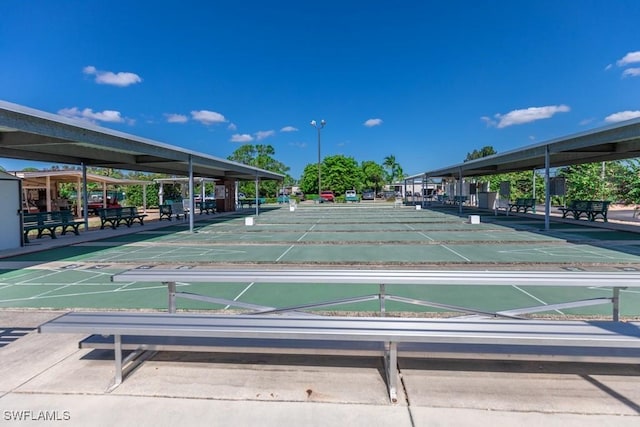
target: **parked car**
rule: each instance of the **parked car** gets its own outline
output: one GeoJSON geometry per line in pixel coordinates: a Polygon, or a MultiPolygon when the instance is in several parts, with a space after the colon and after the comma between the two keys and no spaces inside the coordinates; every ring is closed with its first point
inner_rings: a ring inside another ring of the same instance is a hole
{"type": "Polygon", "coordinates": [[[359,202],[359,199],[355,190],[346,190],[345,195],[345,201],[348,202],[359,202]]]}
{"type": "Polygon", "coordinates": [[[366,190],[364,190],[362,194],[362,200],[374,200],[375,198],[375,194],[374,190],[368,189],[366,190]]]}
{"type": "Polygon", "coordinates": [[[334,202],[335,200],[335,196],[333,192],[334,191],[321,191],[320,198],[321,196],[321,202],[334,202]]]}
{"type": "Polygon", "coordinates": [[[305,200],[305,196],[303,192],[302,191],[298,191],[294,193],[294,196],[298,198],[299,201],[303,201],[305,200]]]}

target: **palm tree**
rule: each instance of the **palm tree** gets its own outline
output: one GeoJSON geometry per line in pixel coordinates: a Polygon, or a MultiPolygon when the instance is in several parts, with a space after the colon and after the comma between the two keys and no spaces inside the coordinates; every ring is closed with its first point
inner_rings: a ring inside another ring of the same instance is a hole
{"type": "Polygon", "coordinates": [[[389,155],[384,158],[383,165],[387,172],[388,178],[389,183],[394,183],[398,179],[403,178],[404,174],[403,170],[399,163],[398,164],[394,155],[389,155]]]}

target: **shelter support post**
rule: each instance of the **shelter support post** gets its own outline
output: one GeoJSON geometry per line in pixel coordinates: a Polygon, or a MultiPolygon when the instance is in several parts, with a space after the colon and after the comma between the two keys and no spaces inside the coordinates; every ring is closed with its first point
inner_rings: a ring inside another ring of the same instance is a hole
{"type": "Polygon", "coordinates": [[[87,170],[86,165],[83,161],[82,166],[82,208],[84,223],[84,228],[87,232],[89,228],[88,213],[88,204],[87,181],[87,170]]]}
{"type": "Polygon", "coordinates": [[[550,231],[550,202],[551,204],[550,195],[550,152],[549,145],[546,145],[545,148],[545,231],[550,231]]]}
{"type": "Polygon", "coordinates": [[[255,213],[257,217],[259,214],[259,180],[258,176],[256,176],[255,181],[255,213]]]}
{"type": "Polygon", "coordinates": [[[463,204],[462,200],[463,190],[463,179],[462,168],[459,168],[459,185],[458,189],[459,201],[459,214],[462,215],[463,211],[463,204]]]}
{"type": "Polygon", "coordinates": [[[189,230],[192,234],[194,231],[194,215],[195,211],[194,206],[194,187],[193,164],[193,159],[191,155],[189,155],[189,181],[188,185],[189,189],[189,230]]]}

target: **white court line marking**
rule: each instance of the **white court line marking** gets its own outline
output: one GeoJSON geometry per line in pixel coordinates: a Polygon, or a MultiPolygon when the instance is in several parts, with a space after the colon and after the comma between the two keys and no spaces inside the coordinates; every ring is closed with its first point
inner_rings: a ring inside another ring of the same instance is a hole
{"type": "Polygon", "coordinates": [[[90,280],[94,279],[96,276],[92,276],[81,280],[63,285],[51,290],[30,297],[30,299],[36,299],[38,298],[57,291],[63,289],[68,288],[66,287],[77,285],[90,280]]]}
{"type": "Polygon", "coordinates": [[[309,233],[308,231],[306,232],[298,239],[296,240],[299,242],[305,238],[308,234],[309,233]]]}
{"type": "Polygon", "coordinates": [[[434,239],[429,236],[425,234],[423,233],[425,232],[419,232],[416,234],[418,234],[426,238],[431,241],[435,241],[435,239],[434,239]]]}
{"type": "Polygon", "coordinates": [[[15,284],[18,285],[26,284],[31,281],[37,279],[43,278],[56,275],[57,274],[59,274],[63,271],[55,270],[50,270],[50,273],[44,274],[37,277],[33,277],[33,278],[21,281],[16,282],[15,284]]]}
{"type": "Polygon", "coordinates": [[[150,259],[156,259],[159,257],[172,256],[168,254],[171,254],[178,253],[184,250],[183,246],[178,248],[172,249],[167,251],[163,251],[162,253],[155,255],[151,256],[150,259]]]}
{"type": "MultiPolygon", "coordinates": [[[[436,240],[432,238],[424,233],[425,232],[419,231],[417,234],[422,236],[433,242],[436,240]]],[[[416,229],[408,224],[406,224],[404,225],[412,231],[416,231],[416,229]]]]}
{"type": "Polygon", "coordinates": [[[113,292],[118,292],[126,289],[127,287],[132,285],[136,283],[137,282],[129,282],[131,283],[127,283],[120,287],[114,290],[113,292]]]}
{"type": "MultiPolygon", "coordinates": [[[[516,285],[512,285],[512,287],[518,290],[536,301],[544,305],[549,305],[546,302],[538,298],[532,294],[524,290],[518,286],[516,285]]],[[[565,314],[561,311],[556,309],[552,311],[555,311],[560,314],[565,314]]]]}
{"type": "Polygon", "coordinates": [[[277,258],[275,262],[279,262],[290,250],[294,248],[295,245],[291,245],[281,256],[277,258]]]}
{"type": "MultiPolygon", "coordinates": [[[[248,286],[243,289],[233,300],[234,301],[236,301],[246,292],[253,286],[255,282],[251,282],[248,286]]],[[[224,309],[226,310],[230,308],[231,306],[232,305],[227,305],[224,309]]]]}
{"type": "MultiPolygon", "coordinates": [[[[103,290],[105,291],[82,292],[66,294],[58,295],[49,295],[37,298],[38,299],[45,299],[64,298],[76,296],[82,296],[104,294],[113,293],[113,290],[103,290]]],[[[127,292],[146,290],[157,289],[159,288],[165,289],[165,286],[152,286],[148,287],[132,289],[126,289],[122,291],[127,292]]],[[[0,303],[13,302],[21,301],[25,301],[33,299],[32,297],[26,297],[22,298],[18,298],[12,299],[0,300],[0,303]]]]}
{"type": "Polygon", "coordinates": [[[450,248],[445,245],[439,245],[442,247],[448,250],[456,255],[460,257],[466,261],[470,262],[472,261],[468,258],[464,256],[450,248]]]}

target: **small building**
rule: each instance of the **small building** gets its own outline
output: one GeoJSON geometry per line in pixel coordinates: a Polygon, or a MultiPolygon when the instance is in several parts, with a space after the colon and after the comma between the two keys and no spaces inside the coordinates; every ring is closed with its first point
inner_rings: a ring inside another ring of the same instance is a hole
{"type": "Polygon", "coordinates": [[[0,240],[0,250],[14,249],[22,247],[22,234],[21,179],[1,171],[0,172],[0,199],[3,201],[0,204],[0,218],[3,218],[0,222],[0,235],[3,237],[0,240]]]}

